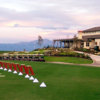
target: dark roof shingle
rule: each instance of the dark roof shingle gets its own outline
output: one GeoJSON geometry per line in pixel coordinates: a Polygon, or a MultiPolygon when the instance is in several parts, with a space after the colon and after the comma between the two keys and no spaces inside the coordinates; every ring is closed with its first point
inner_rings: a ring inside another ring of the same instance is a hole
{"type": "Polygon", "coordinates": [[[83,32],[93,32],[100,31],[100,27],[93,27],[95,28],[86,29],[88,30],[83,30],[83,32]]]}

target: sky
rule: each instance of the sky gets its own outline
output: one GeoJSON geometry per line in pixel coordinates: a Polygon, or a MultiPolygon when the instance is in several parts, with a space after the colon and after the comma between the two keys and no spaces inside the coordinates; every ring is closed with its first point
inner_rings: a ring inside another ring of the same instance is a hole
{"type": "Polygon", "coordinates": [[[100,0],[0,0],[0,43],[8,43],[27,42],[32,41],[38,39],[39,34],[44,39],[49,39],[51,40],[56,39],[71,38],[80,30],[88,29],[88,28],[100,26],[100,0]]]}

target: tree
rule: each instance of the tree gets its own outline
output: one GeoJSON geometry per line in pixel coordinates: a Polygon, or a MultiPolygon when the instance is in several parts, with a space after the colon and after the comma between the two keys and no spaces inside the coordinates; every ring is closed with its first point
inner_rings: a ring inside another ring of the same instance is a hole
{"type": "Polygon", "coordinates": [[[77,48],[78,43],[78,39],[76,35],[75,34],[73,39],[74,47],[75,48],[77,48]]]}
{"type": "Polygon", "coordinates": [[[41,46],[43,42],[43,38],[40,36],[38,36],[38,45],[40,45],[41,46]]]}

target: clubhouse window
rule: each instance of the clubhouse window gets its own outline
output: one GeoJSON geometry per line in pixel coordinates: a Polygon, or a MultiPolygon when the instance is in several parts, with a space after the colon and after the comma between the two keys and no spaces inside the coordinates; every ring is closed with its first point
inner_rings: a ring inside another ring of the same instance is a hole
{"type": "Polygon", "coordinates": [[[89,46],[89,42],[86,42],[86,46],[89,46]]]}

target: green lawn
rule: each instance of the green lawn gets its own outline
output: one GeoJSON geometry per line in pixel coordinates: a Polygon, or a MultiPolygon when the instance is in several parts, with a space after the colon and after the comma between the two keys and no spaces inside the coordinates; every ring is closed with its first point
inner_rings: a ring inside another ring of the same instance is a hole
{"type": "Polygon", "coordinates": [[[21,62],[15,61],[21,64],[23,63],[27,65],[31,64],[33,68],[36,75],[34,76],[38,78],[40,82],[37,84],[33,84],[31,80],[30,82],[29,80],[24,78],[24,76],[21,76],[15,75],[12,73],[5,72],[0,70],[0,74],[1,73],[7,77],[0,77],[0,100],[100,100],[100,68],[90,67],[80,66],[55,64],[46,63],[34,62],[27,62],[19,61],[21,62]],[[47,84],[47,88],[40,88],[39,86],[42,81],[43,81],[47,84]]]}
{"type": "Polygon", "coordinates": [[[31,54],[44,54],[45,52],[49,52],[51,50],[44,50],[40,49],[40,50],[28,52],[31,54]]]}
{"type": "Polygon", "coordinates": [[[65,62],[69,63],[82,64],[89,64],[93,62],[92,60],[84,59],[85,58],[72,57],[58,57],[50,56],[46,56],[45,59],[46,61],[51,62],[65,62]]]}
{"type": "Polygon", "coordinates": [[[0,54],[6,53],[10,53],[12,51],[0,51],[0,54]]]}

